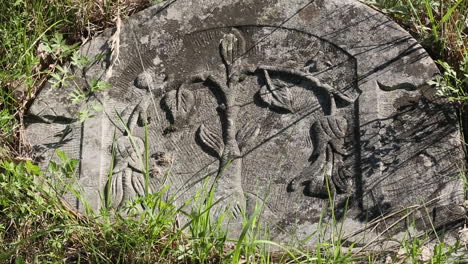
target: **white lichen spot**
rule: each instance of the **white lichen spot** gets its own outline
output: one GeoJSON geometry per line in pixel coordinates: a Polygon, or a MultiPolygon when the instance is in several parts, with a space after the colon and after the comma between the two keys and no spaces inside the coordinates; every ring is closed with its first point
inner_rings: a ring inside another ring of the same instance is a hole
{"type": "Polygon", "coordinates": [[[159,57],[155,57],[152,62],[153,62],[153,66],[154,64],[155,66],[161,64],[162,62],[162,61],[159,57]]]}
{"type": "Polygon", "coordinates": [[[182,19],[182,12],[181,12],[178,10],[173,8],[169,8],[167,14],[166,18],[170,20],[176,20],[178,21],[182,19]]]}
{"type": "Polygon", "coordinates": [[[450,137],[449,142],[452,146],[458,146],[460,144],[460,140],[458,136],[456,137],[450,137]]]}
{"type": "Polygon", "coordinates": [[[149,41],[149,35],[145,35],[147,36],[144,36],[140,38],[140,42],[143,44],[147,44],[149,41]]]}
{"type": "Polygon", "coordinates": [[[421,155],[423,162],[424,166],[428,168],[432,167],[433,165],[432,161],[431,160],[428,156],[424,155],[421,155]]]}

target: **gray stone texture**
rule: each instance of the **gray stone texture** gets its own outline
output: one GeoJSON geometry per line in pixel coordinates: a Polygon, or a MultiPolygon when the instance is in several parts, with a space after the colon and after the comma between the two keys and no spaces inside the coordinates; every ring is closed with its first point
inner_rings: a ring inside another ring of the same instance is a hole
{"type": "MultiPolygon", "coordinates": [[[[447,102],[435,95],[434,89],[425,83],[439,72],[430,57],[410,35],[384,15],[356,1],[346,0],[270,0],[221,1],[209,0],[188,1],[178,0],[149,8],[125,20],[118,35],[119,45],[111,50],[114,30],[108,30],[85,45],[80,52],[91,58],[101,54],[105,57],[85,71],[75,70],[77,86],[87,87],[93,79],[107,80],[113,87],[89,99],[88,105],[100,103],[105,109],[81,124],[77,119],[78,106],[70,104],[72,85],[56,89],[46,86],[32,105],[26,131],[35,154],[44,164],[53,157],[53,150],[59,148],[80,161],[79,181],[93,209],[102,206],[101,195],[107,186],[111,192],[113,207],[117,208],[145,191],[144,174],[145,130],[143,124],[147,122],[151,173],[149,191],[156,191],[165,183],[171,185],[168,193],[176,195],[180,204],[188,199],[204,181],[218,179],[217,198],[228,197],[218,208],[230,207],[238,216],[241,209],[251,214],[256,203],[265,201],[264,220],[276,241],[300,241],[319,229],[319,221],[332,222],[333,217],[344,224],[344,232],[350,236],[366,227],[376,234],[393,227],[394,234],[406,223],[396,221],[410,212],[419,230],[431,230],[431,222],[436,226],[447,224],[462,213],[457,206],[464,197],[459,175],[464,165],[455,111],[447,102]],[[329,195],[333,197],[336,214],[331,215],[329,195]],[[112,168],[112,183],[107,182],[112,168]]],[[[69,202],[79,208],[81,204],[69,196],[69,202]]]]}

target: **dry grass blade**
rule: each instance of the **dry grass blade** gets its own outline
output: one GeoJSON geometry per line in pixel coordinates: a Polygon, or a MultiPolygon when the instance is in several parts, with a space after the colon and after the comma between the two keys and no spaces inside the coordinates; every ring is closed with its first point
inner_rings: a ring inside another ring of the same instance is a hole
{"type": "Polygon", "coordinates": [[[114,33],[111,38],[111,42],[110,46],[111,50],[111,62],[109,66],[106,71],[105,78],[107,80],[108,80],[112,77],[113,69],[114,65],[118,65],[119,64],[120,44],[120,38],[121,26],[122,22],[120,16],[120,9],[118,9],[116,19],[115,17],[116,23],[116,29],[114,33]]]}
{"type": "MultiPolygon", "coordinates": [[[[429,205],[434,203],[449,194],[444,194],[446,195],[439,196],[432,199],[419,205],[415,205],[410,207],[405,208],[389,214],[384,217],[378,219],[369,223],[370,226],[377,225],[382,222],[384,222],[388,219],[392,218],[401,214],[401,213],[406,211],[406,213],[384,229],[379,235],[374,238],[356,252],[358,254],[363,251],[374,243],[402,221],[406,220],[406,219],[417,211],[421,209],[425,208],[429,205]]],[[[362,232],[365,232],[367,228],[366,229],[362,229],[349,235],[344,238],[344,240],[348,239],[362,232]]]]}

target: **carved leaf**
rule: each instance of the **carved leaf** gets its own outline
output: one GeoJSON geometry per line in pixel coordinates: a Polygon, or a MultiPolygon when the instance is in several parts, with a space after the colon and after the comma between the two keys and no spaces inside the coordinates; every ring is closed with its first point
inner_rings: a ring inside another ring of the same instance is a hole
{"type": "Polygon", "coordinates": [[[254,122],[248,122],[248,123],[244,125],[236,135],[236,141],[237,141],[239,145],[239,149],[242,151],[243,148],[247,145],[253,142],[258,135],[260,131],[260,128],[258,124],[254,122]]]}
{"type": "Polygon", "coordinates": [[[346,119],[335,116],[327,116],[316,121],[311,128],[311,139],[314,149],[311,158],[311,164],[303,170],[301,174],[288,184],[288,191],[295,191],[296,185],[300,184],[304,186],[304,194],[308,196],[323,198],[328,198],[328,189],[332,192],[345,193],[348,191],[351,174],[345,167],[343,163],[343,156],[348,155],[343,148],[343,142],[342,138],[346,135],[347,125],[346,119]]]}
{"type": "Polygon", "coordinates": [[[328,193],[327,182],[328,180],[328,187],[333,190],[332,184],[330,180],[333,168],[333,157],[332,151],[330,146],[324,146],[315,158],[315,160],[307,167],[303,170],[301,174],[290,182],[288,186],[288,192],[296,191],[297,184],[298,185],[304,186],[303,192],[306,196],[322,198],[328,198],[328,193]]]}
{"type": "Polygon", "coordinates": [[[136,194],[141,196],[145,195],[145,182],[143,174],[137,173],[133,173],[131,180],[131,183],[134,190],[136,194]]]}
{"type": "Polygon", "coordinates": [[[123,179],[123,175],[124,171],[119,172],[121,173],[114,174],[112,179],[110,191],[111,191],[111,195],[112,207],[114,208],[118,208],[122,202],[123,200],[124,194],[123,179]]]}
{"type": "Polygon", "coordinates": [[[260,92],[260,96],[263,101],[272,107],[287,111],[293,113],[292,100],[292,96],[290,91],[288,87],[284,85],[285,86],[274,85],[271,80],[271,79],[267,70],[264,70],[265,80],[266,78],[266,84],[261,87],[260,92]]]}
{"type": "Polygon", "coordinates": [[[214,131],[208,128],[202,124],[199,128],[197,132],[197,138],[200,143],[203,147],[207,148],[207,152],[218,158],[220,158],[222,154],[224,148],[224,144],[222,138],[214,131]]]}
{"type": "Polygon", "coordinates": [[[180,89],[169,91],[163,99],[163,102],[167,111],[168,111],[170,115],[170,123],[175,123],[178,119],[182,120],[186,118],[193,108],[195,103],[195,98],[193,94],[190,90],[184,89],[181,87],[180,89]]]}

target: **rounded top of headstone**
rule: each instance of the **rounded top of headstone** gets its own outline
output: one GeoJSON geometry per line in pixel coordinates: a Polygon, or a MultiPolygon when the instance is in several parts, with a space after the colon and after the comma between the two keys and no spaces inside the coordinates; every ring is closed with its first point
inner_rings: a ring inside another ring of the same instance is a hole
{"type": "Polygon", "coordinates": [[[112,87],[90,99],[80,110],[93,111],[91,117],[82,123],[72,117],[74,111],[66,111],[56,101],[66,101],[75,87],[68,86],[58,93],[49,86],[41,93],[29,113],[46,121],[45,116],[66,112],[67,121],[58,117],[49,122],[30,122],[27,131],[38,155],[51,156],[54,148],[62,148],[72,157],[80,159],[80,181],[96,206],[100,206],[100,192],[110,186],[113,207],[120,207],[145,192],[145,178],[150,170],[150,192],[156,192],[165,184],[181,204],[205,184],[217,183],[216,198],[226,198],[215,210],[232,209],[235,220],[244,212],[250,215],[258,204],[265,204],[263,217],[270,222],[273,236],[280,241],[302,240],[316,230],[319,222],[334,216],[345,222],[350,232],[365,226],[366,221],[435,195],[451,193],[449,197],[440,198],[439,203],[456,203],[461,187],[448,176],[454,174],[461,151],[454,117],[449,106],[443,106],[434,101],[434,89],[424,84],[438,71],[431,59],[410,35],[384,15],[356,1],[347,0],[201,1],[178,0],[152,7],[131,17],[118,30],[108,30],[82,47],[82,55],[105,58],[81,72],[76,71],[78,88],[87,86],[94,79],[105,79],[112,87]],[[329,214],[330,197],[334,198],[336,214],[329,214]],[[350,207],[349,220],[344,217],[347,203],[350,207]],[[93,110],[94,104],[102,104],[103,111],[93,110]],[[54,136],[43,137],[45,130],[53,131],[54,136]],[[449,161],[442,159],[448,154],[458,158],[449,161]]]}

